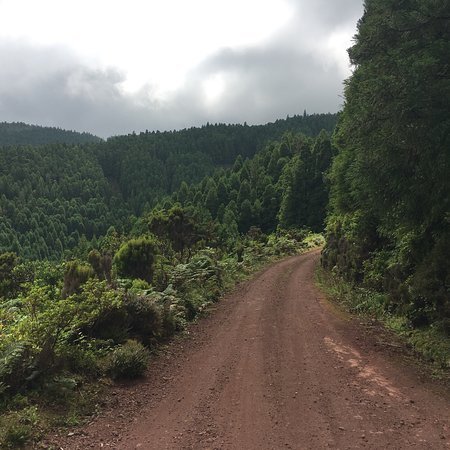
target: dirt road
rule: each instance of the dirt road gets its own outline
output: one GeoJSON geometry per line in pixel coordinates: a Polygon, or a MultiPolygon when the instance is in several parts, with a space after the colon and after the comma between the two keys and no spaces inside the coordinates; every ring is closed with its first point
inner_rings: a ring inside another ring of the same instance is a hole
{"type": "Polygon", "coordinates": [[[272,266],[219,303],[213,313],[193,327],[189,337],[171,344],[167,353],[156,359],[145,380],[135,384],[117,387],[112,404],[106,412],[81,431],[55,439],[63,449],[111,448],[120,449],[320,449],[324,448],[343,449],[355,448],[390,449],[450,449],[450,398],[443,388],[422,379],[417,369],[402,360],[393,346],[385,345],[355,319],[351,320],[333,310],[313,285],[313,272],[319,258],[318,251],[301,256],[290,258],[272,266]]]}

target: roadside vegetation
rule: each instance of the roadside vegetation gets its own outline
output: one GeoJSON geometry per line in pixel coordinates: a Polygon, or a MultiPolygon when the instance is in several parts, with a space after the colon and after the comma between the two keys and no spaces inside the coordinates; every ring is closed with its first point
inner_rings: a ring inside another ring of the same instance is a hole
{"type": "MultiPolygon", "coordinates": [[[[175,334],[180,332],[237,283],[268,262],[287,255],[293,255],[322,243],[320,235],[275,233],[267,236],[260,233],[243,236],[228,253],[219,248],[204,247],[193,249],[189,259],[173,254],[170,260],[153,246],[149,246],[147,239],[126,241],[121,244],[108,273],[98,271],[97,261],[89,265],[80,261],[72,261],[56,266],[40,267],[27,275],[33,280],[16,286],[17,297],[3,303],[1,318],[2,330],[0,373],[2,396],[0,426],[0,442],[3,447],[15,448],[31,440],[36,440],[51,427],[78,424],[99,405],[98,393],[113,380],[139,377],[144,374],[152,353],[175,334]],[[146,279],[136,278],[130,273],[124,279],[117,270],[125,264],[135,267],[136,261],[145,265],[150,275],[146,279]],[[133,250],[124,252],[131,244],[133,250]]],[[[18,264],[14,269],[19,272],[30,269],[18,264]]]]}
{"type": "Polygon", "coordinates": [[[428,363],[438,377],[448,378],[450,373],[450,337],[447,329],[440,322],[429,326],[420,328],[414,327],[406,315],[401,315],[390,307],[388,294],[376,291],[347,281],[336,274],[318,267],[316,274],[316,280],[318,285],[331,301],[336,303],[345,310],[366,320],[384,327],[399,336],[406,347],[410,348],[419,359],[428,363]]]}
{"type": "Polygon", "coordinates": [[[136,219],[152,210],[161,198],[178,190],[183,182],[189,186],[200,182],[207,176],[213,175],[217,169],[231,167],[239,155],[243,161],[252,158],[271,141],[279,141],[285,133],[302,134],[314,138],[323,129],[332,134],[336,122],[337,114],[317,114],[309,115],[305,113],[263,125],[254,126],[240,125],[208,124],[202,127],[168,132],[148,132],[112,137],[107,140],[81,140],[81,135],[74,135],[60,130],[15,124],[0,123],[0,207],[2,218],[0,222],[0,253],[13,252],[27,260],[49,260],[56,261],[69,258],[75,254],[82,256],[84,250],[105,234],[111,225],[121,232],[128,233],[136,219]]]}
{"type": "Polygon", "coordinates": [[[359,22],[354,44],[348,51],[354,70],[352,75],[345,83],[345,104],[333,137],[333,143],[338,150],[329,172],[330,194],[326,224],[326,244],[322,256],[322,266],[333,274],[332,285],[338,296],[354,310],[368,312],[384,319],[385,323],[407,337],[409,342],[423,354],[447,368],[449,363],[450,315],[450,120],[450,85],[448,59],[450,48],[450,33],[447,3],[426,1],[366,0],[364,16],[359,22]]]}
{"type": "Polygon", "coordinates": [[[85,242],[64,260],[27,260],[12,252],[0,253],[0,409],[0,445],[11,449],[37,439],[52,427],[77,424],[102,404],[99,393],[111,383],[142,376],[155,351],[200,316],[228,290],[266,264],[277,259],[323,245],[323,237],[310,230],[319,229],[324,219],[327,193],[323,178],[333,155],[329,135],[323,131],[316,139],[301,135],[287,134],[278,142],[273,142],[251,159],[243,159],[239,156],[231,167],[219,169],[197,184],[182,183],[179,190],[161,199],[153,209],[135,220],[127,232],[110,227],[104,236],[85,242]],[[299,199],[322,207],[297,210],[296,203],[299,199]]]}

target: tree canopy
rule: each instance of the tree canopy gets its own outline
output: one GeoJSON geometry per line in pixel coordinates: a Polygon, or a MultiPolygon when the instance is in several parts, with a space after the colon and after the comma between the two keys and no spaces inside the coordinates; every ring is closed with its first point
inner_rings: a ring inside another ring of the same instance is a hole
{"type": "Polygon", "coordinates": [[[450,18],[447,2],[407,0],[366,0],[364,17],[359,21],[355,44],[348,50],[355,71],[345,84],[345,106],[338,125],[334,141],[339,153],[333,164],[331,174],[331,214],[328,220],[328,242],[325,261],[328,266],[335,266],[348,277],[388,291],[395,306],[409,314],[413,322],[422,323],[444,316],[450,318],[450,263],[444,256],[450,250],[450,132],[450,76],[448,58],[450,51],[450,18]]]}
{"type": "MultiPolygon", "coordinates": [[[[0,208],[2,215],[0,226],[0,252],[12,251],[28,259],[60,259],[75,254],[79,256],[107,232],[110,225],[120,232],[128,232],[138,216],[151,210],[161,198],[179,189],[178,195],[182,204],[187,200],[188,186],[199,182],[220,167],[227,168],[236,162],[236,168],[242,163],[247,179],[250,163],[244,164],[244,158],[251,158],[271,140],[277,139],[286,130],[301,131],[313,136],[323,128],[331,132],[337,119],[335,114],[320,114],[294,117],[259,126],[217,124],[173,132],[147,132],[111,138],[107,141],[80,145],[54,144],[18,146],[13,144],[0,149],[0,208]]],[[[206,196],[202,199],[215,217],[222,203],[226,207],[226,185],[210,180],[206,196]]],[[[29,139],[30,127],[22,124],[0,126],[0,144],[8,140],[7,130],[15,129],[16,142],[42,143],[40,139],[29,139]]],[[[233,178],[234,188],[240,191],[240,179],[233,178]]],[[[47,143],[52,141],[50,129],[47,143]]],[[[45,129],[38,128],[39,133],[44,133],[45,129]]]]}

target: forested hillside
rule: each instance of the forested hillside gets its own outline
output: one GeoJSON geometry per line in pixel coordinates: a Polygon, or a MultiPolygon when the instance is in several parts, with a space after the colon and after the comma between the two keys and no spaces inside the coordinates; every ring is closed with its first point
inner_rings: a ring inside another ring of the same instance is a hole
{"type": "Polygon", "coordinates": [[[445,332],[450,333],[450,79],[449,65],[450,43],[449,2],[377,0],[366,0],[364,17],[359,22],[355,45],[348,51],[355,69],[345,88],[345,106],[338,125],[334,140],[339,151],[331,170],[330,215],[327,222],[327,245],[324,251],[324,264],[347,278],[379,292],[389,293],[386,308],[407,316],[408,324],[416,327],[436,322],[445,332]]]}
{"type": "Polygon", "coordinates": [[[40,147],[7,147],[0,150],[0,206],[2,213],[2,220],[0,224],[0,251],[13,251],[27,259],[60,258],[66,249],[72,249],[78,245],[82,236],[90,240],[94,237],[105,233],[109,226],[123,224],[131,211],[123,204],[121,193],[115,191],[112,184],[106,179],[91,147],[80,147],[64,145],[48,145],[40,147]]]}
{"type": "Polygon", "coordinates": [[[200,128],[193,128],[171,132],[147,132],[111,138],[104,144],[98,147],[98,157],[106,177],[117,182],[127,202],[135,214],[139,214],[145,209],[153,205],[152,200],[158,196],[171,193],[177,189],[183,181],[188,184],[199,181],[206,175],[212,173],[215,167],[225,167],[233,164],[238,155],[244,158],[253,156],[271,140],[278,140],[286,132],[303,133],[309,136],[315,136],[323,129],[331,133],[334,129],[337,118],[337,114],[318,114],[308,115],[304,114],[262,125],[252,126],[242,125],[208,124],[200,128]]]}
{"type": "MultiPolygon", "coordinates": [[[[200,183],[191,185],[183,182],[179,190],[156,207],[156,212],[161,206],[166,210],[176,203],[218,224],[218,236],[224,240],[236,240],[240,234],[248,232],[252,227],[257,228],[264,233],[273,233],[277,228],[286,229],[308,229],[318,232],[323,231],[328,194],[326,176],[334,153],[329,136],[326,131],[321,131],[315,139],[301,134],[286,133],[280,141],[273,142],[251,159],[244,159],[239,155],[231,168],[216,170],[212,176],[205,177],[200,183]]],[[[145,214],[143,218],[137,222],[136,227],[141,226],[148,218],[145,214]]],[[[149,216],[156,214],[152,211],[149,216]]]]}
{"type": "Polygon", "coordinates": [[[17,122],[10,123],[6,122],[0,122],[0,147],[4,146],[41,145],[56,143],[75,144],[83,144],[102,141],[99,137],[93,135],[85,132],[81,133],[62,129],[54,127],[45,127],[17,122]]]}
{"type": "Polygon", "coordinates": [[[53,248],[60,256],[64,244],[59,236],[67,236],[75,242],[80,229],[88,236],[104,228],[105,234],[89,241],[83,238],[63,262],[27,261],[11,252],[0,252],[0,391],[4,413],[0,418],[0,442],[13,446],[38,437],[49,421],[41,411],[49,411],[47,399],[54,398],[59,410],[54,416],[61,422],[61,410],[74,419],[92,405],[92,400],[83,405],[81,399],[92,398],[91,390],[100,377],[132,378],[142,374],[148,362],[148,351],[184,328],[224,292],[264,263],[321,244],[322,238],[309,232],[307,228],[320,230],[324,219],[327,195],[326,176],[333,152],[328,132],[323,131],[315,138],[287,132],[280,141],[273,141],[251,158],[239,157],[211,165],[211,173],[192,185],[183,181],[177,191],[161,198],[156,206],[123,226],[127,219],[126,196],[116,196],[114,178],[106,178],[96,157],[99,147],[28,147],[4,149],[3,157],[12,163],[14,170],[3,172],[2,191],[15,201],[6,200],[4,210],[21,226],[9,229],[29,248],[39,251],[26,256],[47,258],[53,248]],[[39,214],[26,213],[35,207],[32,198],[40,194],[39,214]],[[122,224],[113,228],[115,221],[122,224]]]}
{"type": "Polygon", "coordinates": [[[310,115],[306,114],[260,126],[232,125],[211,125],[174,132],[148,132],[111,138],[105,142],[75,146],[63,144],[42,145],[37,147],[10,146],[0,150],[0,206],[3,216],[0,226],[0,252],[12,251],[28,259],[59,259],[79,246],[85,249],[87,242],[105,235],[110,226],[125,231],[129,230],[136,216],[151,210],[158,200],[179,188],[182,182],[189,184],[200,181],[205,175],[212,174],[215,168],[231,166],[238,155],[251,157],[265,146],[266,142],[280,138],[285,131],[301,132],[314,137],[322,128],[332,133],[337,117],[332,114],[310,115]]]}

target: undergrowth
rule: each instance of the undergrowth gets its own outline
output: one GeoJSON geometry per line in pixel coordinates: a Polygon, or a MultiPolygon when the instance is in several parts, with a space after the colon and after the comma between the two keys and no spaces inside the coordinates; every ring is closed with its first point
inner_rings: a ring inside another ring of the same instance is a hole
{"type": "Polygon", "coordinates": [[[316,272],[316,282],[329,298],[351,313],[378,321],[403,339],[406,345],[411,347],[418,356],[432,365],[436,369],[447,372],[450,370],[450,335],[438,324],[414,328],[409,319],[390,310],[387,295],[362,287],[351,284],[331,272],[319,267],[316,272]]]}
{"type": "MultiPolygon", "coordinates": [[[[0,333],[3,339],[0,343],[0,448],[19,448],[29,442],[37,442],[53,428],[75,426],[81,423],[101,405],[99,393],[115,379],[140,377],[145,371],[152,352],[199,317],[224,294],[267,264],[286,256],[298,254],[323,244],[322,236],[295,231],[266,236],[258,233],[242,240],[242,248],[236,246],[230,251],[208,247],[200,248],[187,259],[160,260],[154,266],[154,277],[152,283],[138,278],[101,277],[92,273],[80,283],[64,284],[56,275],[51,283],[36,278],[33,284],[24,284],[17,298],[4,302],[0,317],[0,333]]],[[[79,267],[72,263],[72,279],[80,272],[79,267]]]]}

